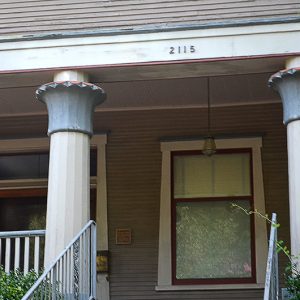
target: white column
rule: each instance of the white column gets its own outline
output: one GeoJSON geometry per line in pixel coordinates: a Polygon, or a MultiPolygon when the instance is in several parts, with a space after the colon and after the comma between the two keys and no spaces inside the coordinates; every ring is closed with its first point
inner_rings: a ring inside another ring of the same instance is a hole
{"type": "MultiPolygon", "coordinates": [[[[291,122],[287,126],[288,154],[288,158],[289,162],[288,164],[289,184],[289,194],[290,216],[290,223],[291,245],[291,253],[294,255],[300,255],[300,120],[291,122]]],[[[300,265],[299,268],[300,271],[300,265]]]]}
{"type": "Polygon", "coordinates": [[[101,88],[83,81],[88,79],[84,74],[76,71],[65,71],[55,75],[54,82],[40,87],[37,91],[37,98],[47,105],[49,117],[49,124],[48,133],[51,137],[50,144],[50,154],[48,188],[46,232],[45,253],[44,265],[46,267],[54,260],[86,223],[89,219],[90,205],[90,172],[89,168],[90,154],[90,137],[92,134],[92,116],[94,107],[104,101],[105,94],[101,88]]]}
{"type": "MultiPolygon", "coordinates": [[[[296,57],[288,60],[286,64],[287,69],[274,74],[269,81],[269,85],[279,92],[283,103],[284,123],[287,127],[288,166],[289,190],[290,227],[291,243],[291,254],[294,256],[300,256],[300,175],[300,57],[296,57]]],[[[298,263],[297,267],[300,272],[300,266],[298,263]]],[[[297,262],[298,259],[294,261],[297,262]]]]}
{"type": "Polygon", "coordinates": [[[89,136],[85,134],[77,132],[57,132],[51,136],[50,147],[49,178],[48,185],[46,235],[45,260],[46,265],[54,259],[89,220],[90,200],[89,179],[90,175],[89,168],[89,136]]]}

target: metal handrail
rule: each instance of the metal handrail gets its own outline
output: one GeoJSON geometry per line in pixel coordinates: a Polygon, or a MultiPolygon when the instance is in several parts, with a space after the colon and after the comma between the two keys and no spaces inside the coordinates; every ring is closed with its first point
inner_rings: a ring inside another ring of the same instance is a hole
{"type": "Polygon", "coordinates": [[[56,259],[43,273],[35,283],[22,298],[22,300],[33,299],[85,299],[91,299],[96,298],[96,223],[91,219],[72,240],[56,259]]]}
{"type": "Polygon", "coordinates": [[[265,286],[264,293],[264,300],[278,300],[279,298],[279,288],[278,265],[278,253],[276,248],[277,246],[277,224],[276,215],[274,212],[272,215],[272,224],[270,234],[269,247],[267,263],[266,274],[265,286]]]}

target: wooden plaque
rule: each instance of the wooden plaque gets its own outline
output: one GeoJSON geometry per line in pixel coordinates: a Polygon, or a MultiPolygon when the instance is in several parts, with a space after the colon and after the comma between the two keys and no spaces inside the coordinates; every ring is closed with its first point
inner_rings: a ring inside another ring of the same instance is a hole
{"type": "Polygon", "coordinates": [[[127,245],[131,244],[132,239],[131,230],[131,229],[126,228],[128,229],[116,229],[116,244],[119,245],[127,245]]]}

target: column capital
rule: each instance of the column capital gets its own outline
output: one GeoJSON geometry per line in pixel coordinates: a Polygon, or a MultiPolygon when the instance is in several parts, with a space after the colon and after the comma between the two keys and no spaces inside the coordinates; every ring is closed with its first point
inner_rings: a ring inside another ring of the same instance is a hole
{"type": "Polygon", "coordinates": [[[293,68],[280,71],[271,76],[269,80],[268,85],[278,92],[280,94],[283,105],[284,120],[284,124],[286,125],[291,122],[296,120],[300,120],[300,68],[293,68]]]}
{"type": "Polygon", "coordinates": [[[48,135],[57,132],[69,131],[86,133],[91,136],[93,134],[92,117],[95,107],[106,99],[106,95],[103,89],[93,84],[79,81],[58,81],[54,82],[51,82],[41,86],[37,89],[36,94],[37,99],[46,104],[47,106],[49,118],[48,135]]]}

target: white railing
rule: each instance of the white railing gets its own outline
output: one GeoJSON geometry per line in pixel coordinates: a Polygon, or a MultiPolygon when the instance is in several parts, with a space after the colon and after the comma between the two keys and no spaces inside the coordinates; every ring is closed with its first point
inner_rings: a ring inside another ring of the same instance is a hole
{"type": "Polygon", "coordinates": [[[279,298],[279,286],[278,267],[278,263],[277,240],[277,224],[276,215],[274,212],[272,215],[272,224],[270,232],[269,248],[266,272],[266,276],[264,294],[264,300],[278,300],[279,298]]]}
{"type": "Polygon", "coordinates": [[[58,257],[55,262],[50,265],[32,287],[21,300],[34,299],[49,299],[58,300],[62,299],[67,300],[91,300],[96,299],[96,225],[94,221],[89,221],[84,227],[65,249],[58,257]]]}
{"type": "Polygon", "coordinates": [[[45,233],[45,230],[32,230],[30,231],[14,231],[0,232],[0,264],[4,266],[5,272],[18,269],[22,270],[24,274],[27,274],[29,270],[34,269],[37,273],[43,260],[43,249],[45,233]]]}

